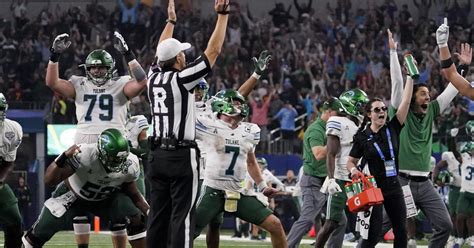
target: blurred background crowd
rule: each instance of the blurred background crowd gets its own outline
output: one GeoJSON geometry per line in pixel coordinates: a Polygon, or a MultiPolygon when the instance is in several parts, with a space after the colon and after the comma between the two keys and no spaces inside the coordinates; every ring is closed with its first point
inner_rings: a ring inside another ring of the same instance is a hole
{"type": "MultiPolygon", "coordinates": [[[[443,16],[448,16],[451,31],[450,46],[456,50],[462,42],[474,42],[474,24],[468,20],[472,2],[468,0],[414,0],[415,9],[393,0],[377,1],[367,1],[364,8],[349,0],[339,0],[323,5],[314,0],[285,0],[269,6],[266,15],[258,16],[252,14],[252,6],[233,1],[227,36],[223,51],[212,74],[207,79],[210,85],[210,95],[224,88],[236,88],[248,78],[253,70],[251,60],[263,50],[269,50],[272,56],[269,72],[261,80],[251,99],[252,113],[259,112],[250,121],[259,124],[266,134],[276,128],[295,131],[289,138],[296,139],[306,123],[318,115],[318,106],[329,96],[337,96],[346,89],[358,87],[366,91],[369,96],[376,96],[388,102],[390,97],[390,86],[389,53],[385,29],[390,28],[399,44],[399,57],[410,50],[417,59],[421,76],[418,82],[427,83],[431,88],[431,95],[433,99],[448,85],[440,74],[437,49],[434,33],[443,16]],[[295,109],[301,121],[296,123],[290,114],[295,109]],[[315,15],[315,8],[325,8],[324,15],[315,15]]],[[[74,7],[64,8],[58,3],[45,5],[37,16],[29,15],[30,5],[27,0],[12,0],[10,7],[12,16],[0,19],[0,91],[5,92],[11,105],[30,108],[46,108],[48,120],[55,123],[75,123],[74,103],[55,95],[44,86],[45,69],[49,59],[49,49],[55,36],[61,33],[70,33],[72,44],[60,59],[60,77],[67,79],[72,75],[84,75],[83,70],[80,66],[89,52],[97,48],[104,48],[111,53],[116,60],[116,68],[119,75],[128,73],[120,55],[114,50],[111,38],[114,30],[119,30],[133,49],[139,61],[147,71],[154,58],[155,48],[166,19],[166,8],[133,0],[117,0],[115,8],[106,8],[98,0],[91,0],[85,8],[74,7]]],[[[177,5],[178,22],[174,32],[177,39],[189,42],[194,46],[186,55],[190,58],[196,58],[204,50],[214,24],[214,15],[203,17],[199,10],[187,8],[177,5]]],[[[448,110],[436,121],[435,140],[443,140],[452,128],[459,127],[461,137],[464,123],[474,115],[473,102],[459,96],[448,110]]],[[[149,114],[146,94],[132,100],[131,114],[149,114]]]]}

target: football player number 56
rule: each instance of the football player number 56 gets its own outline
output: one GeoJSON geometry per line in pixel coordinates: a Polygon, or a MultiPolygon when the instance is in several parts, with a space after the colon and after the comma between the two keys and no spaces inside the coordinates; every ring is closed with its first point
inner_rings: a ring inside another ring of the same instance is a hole
{"type": "Polygon", "coordinates": [[[112,95],[107,94],[97,95],[93,95],[85,94],[84,97],[84,102],[90,102],[85,117],[85,121],[92,121],[92,117],[91,115],[97,100],[99,101],[99,107],[101,111],[99,115],[99,119],[102,121],[108,121],[112,120],[113,116],[113,99],[112,95]]]}

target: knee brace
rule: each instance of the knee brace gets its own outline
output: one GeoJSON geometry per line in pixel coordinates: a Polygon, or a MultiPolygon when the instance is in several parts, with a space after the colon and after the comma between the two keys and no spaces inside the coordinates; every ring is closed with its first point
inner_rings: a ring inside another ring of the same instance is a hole
{"type": "Polygon", "coordinates": [[[27,248],[40,248],[47,242],[42,240],[41,239],[34,235],[32,229],[31,229],[27,231],[27,232],[21,239],[22,242],[24,247],[27,248]]]}
{"type": "Polygon", "coordinates": [[[6,226],[4,230],[5,238],[5,247],[20,247],[21,245],[21,239],[23,234],[22,232],[21,225],[8,225],[10,226],[6,226]]]}
{"type": "Polygon", "coordinates": [[[123,219],[125,220],[118,222],[120,223],[110,223],[110,227],[109,228],[112,234],[112,236],[122,236],[127,235],[126,228],[127,224],[127,220],[123,219]]]}
{"type": "Polygon", "coordinates": [[[74,234],[77,235],[88,235],[90,232],[90,225],[88,217],[84,216],[77,216],[73,218],[73,222],[74,234]]]}
{"type": "Polygon", "coordinates": [[[132,241],[135,240],[141,239],[146,237],[146,221],[145,217],[141,215],[136,215],[138,216],[131,217],[129,220],[127,227],[128,240],[132,241]]]}

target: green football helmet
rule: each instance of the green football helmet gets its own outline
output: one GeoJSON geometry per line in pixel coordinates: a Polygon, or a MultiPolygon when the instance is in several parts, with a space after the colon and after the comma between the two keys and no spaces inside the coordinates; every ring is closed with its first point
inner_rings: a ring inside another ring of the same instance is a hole
{"type": "Polygon", "coordinates": [[[203,77],[199,82],[194,91],[195,95],[195,101],[202,101],[204,102],[208,100],[208,94],[209,86],[207,82],[203,77]]]}
{"type": "Polygon", "coordinates": [[[111,128],[103,131],[99,136],[98,141],[99,159],[107,171],[114,172],[123,172],[126,168],[126,163],[130,150],[128,142],[118,129],[111,128]]]}
{"type": "Polygon", "coordinates": [[[261,157],[260,157],[256,159],[259,166],[261,170],[263,170],[267,168],[268,166],[267,160],[265,158],[261,157]]]}
{"type": "Polygon", "coordinates": [[[330,109],[335,111],[338,113],[343,113],[344,111],[344,109],[341,102],[338,98],[334,97],[331,97],[331,98],[324,102],[322,109],[325,110],[326,110],[330,109]]]}
{"type": "Polygon", "coordinates": [[[6,99],[3,93],[0,93],[0,123],[3,123],[6,117],[6,112],[8,108],[7,100],[6,99]]]}
{"type": "Polygon", "coordinates": [[[474,148],[474,142],[472,141],[467,142],[463,147],[462,147],[460,152],[463,153],[470,153],[474,148]]]}
{"type": "Polygon", "coordinates": [[[364,110],[364,106],[369,102],[369,99],[367,95],[363,90],[359,89],[353,89],[344,92],[339,96],[339,100],[341,101],[344,112],[355,117],[357,117],[363,114],[364,110]]]}
{"type": "Polygon", "coordinates": [[[467,135],[472,137],[473,135],[474,137],[474,120],[471,120],[467,122],[466,125],[466,133],[467,135]]]}
{"type": "Polygon", "coordinates": [[[113,74],[115,66],[115,62],[111,55],[103,49],[98,49],[93,51],[87,56],[86,61],[84,65],[86,74],[88,79],[92,81],[92,83],[98,86],[102,86],[109,80],[113,77],[113,74]],[[107,71],[105,75],[98,77],[94,76],[90,71],[90,67],[102,67],[102,66],[107,68],[107,71]]]}
{"type": "Polygon", "coordinates": [[[217,93],[213,98],[211,105],[213,112],[230,116],[237,116],[239,115],[245,118],[249,115],[249,107],[246,103],[245,99],[238,91],[231,89],[226,89],[228,90],[223,90],[217,93]],[[240,102],[240,105],[235,104],[234,101],[240,102]]]}

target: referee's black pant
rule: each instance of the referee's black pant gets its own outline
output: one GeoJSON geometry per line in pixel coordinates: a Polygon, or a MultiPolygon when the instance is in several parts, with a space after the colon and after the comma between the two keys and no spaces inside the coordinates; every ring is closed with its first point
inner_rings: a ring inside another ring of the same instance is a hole
{"type": "Polygon", "coordinates": [[[148,217],[147,238],[147,248],[171,247],[175,248],[188,247],[193,247],[194,221],[195,204],[198,190],[198,180],[199,174],[198,169],[199,153],[197,149],[188,147],[186,148],[181,147],[176,150],[164,150],[157,148],[151,150],[148,157],[149,161],[147,177],[151,187],[150,196],[150,212],[148,217]]]}

